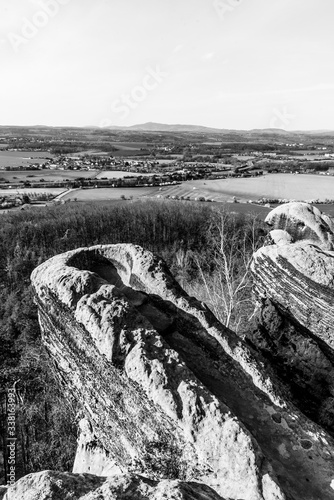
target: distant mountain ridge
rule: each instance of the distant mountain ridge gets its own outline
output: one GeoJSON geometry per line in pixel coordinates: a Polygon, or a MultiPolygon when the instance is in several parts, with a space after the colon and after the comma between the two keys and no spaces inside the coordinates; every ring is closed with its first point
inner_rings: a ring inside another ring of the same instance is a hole
{"type": "Polygon", "coordinates": [[[317,130],[300,130],[288,131],[280,128],[246,129],[229,129],[210,127],[200,125],[184,124],[167,124],[155,122],[146,122],[146,123],[130,125],[130,126],[111,125],[107,127],[101,127],[93,125],[79,126],[65,126],[35,125],[27,126],[15,125],[17,126],[0,125],[0,129],[32,129],[36,130],[40,129],[71,130],[81,130],[85,129],[90,130],[120,131],[147,132],[183,133],[204,134],[216,134],[254,137],[263,135],[267,136],[271,135],[276,136],[288,136],[297,138],[301,136],[327,136],[325,135],[334,136],[334,130],[325,129],[317,130]]]}
{"type": "Polygon", "coordinates": [[[106,128],[110,129],[131,130],[135,131],[168,132],[180,132],[211,133],[246,133],[251,132],[246,130],[223,129],[198,125],[180,124],[165,124],[154,122],[147,122],[142,124],[136,124],[129,126],[110,126],[106,128]]]}
{"type": "Polygon", "coordinates": [[[300,131],[302,130],[294,131],[288,131],[283,129],[277,128],[252,129],[248,130],[242,129],[223,129],[198,125],[180,124],[165,124],[154,122],[148,122],[141,124],[136,124],[129,126],[110,126],[105,128],[112,130],[121,130],[155,132],[181,132],[204,133],[219,133],[226,134],[249,135],[260,135],[265,134],[298,136],[303,134],[308,135],[319,135],[334,134],[334,130],[324,130],[300,131]]]}
{"type": "MultiPolygon", "coordinates": [[[[201,133],[216,132],[218,133],[223,131],[222,129],[203,126],[198,125],[178,124],[164,124],[152,122],[148,122],[143,124],[137,124],[127,127],[130,130],[154,131],[173,132],[196,132],[201,133]]],[[[230,130],[223,130],[227,132],[230,132],[230,130]]]]}

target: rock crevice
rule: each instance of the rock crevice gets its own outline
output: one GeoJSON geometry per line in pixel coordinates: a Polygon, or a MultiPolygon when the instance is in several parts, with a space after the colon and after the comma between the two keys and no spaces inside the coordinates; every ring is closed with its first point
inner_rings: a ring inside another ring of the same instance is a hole
{"type": "Polygon", "coordinates": [[[248,339],[270,362],[279,378],[290,387],[295,403],[309,416],[324,427],[333,435],[334,430],[334,253],[332,246],[334,240],[333,223],[332,219],[306,203],[289,203],[274,210],[269,214],[266,220],[273,228],[265,246],[255,253],[252,266],[254,281],[254,290],[258,308],[253,327],[248,334],[248,339]]]}
{"type": "Polygon", "coordinates": [[[135,245],[119,244],[79,249],[54,257],[37,268],[32,275],[44,343],[51,357],[57,364],[57,371],[65,389],[81,403],[92,436],[81,441],[76,462],[76,471],[100,474],[109,468],[124,473],[128,471],[147,474],[156,481],[167,477],[190,481],[199,481],[214,489],[223,498],[250,500],[307,500],[332,498],[334,444],[330,436],[305,416],[289,401],[278,378],[255,351],[219,322],[206,306],[185,294],[161,259],[135,245]],[[101,443],[100,452],[95,445],[96,469],[90,445],[91,441],[101,443]]]}

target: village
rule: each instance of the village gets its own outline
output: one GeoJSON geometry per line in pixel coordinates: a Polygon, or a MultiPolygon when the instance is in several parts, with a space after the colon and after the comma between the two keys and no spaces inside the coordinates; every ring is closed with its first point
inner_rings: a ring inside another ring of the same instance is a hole
{"type": "MultiPolygon", "coordinates": [[[[186,148],[187,154],[173,154],[172,148],[164,148],[164,156],[156,158],[151,155],[117,157],[111,154],[93,153],[53,155],[46,152],[42,157],[30,150],[25,162],[0,166],[0,188],[2,192],[0,199],[0,208],[5,209],[22,206],[32,201],[26,194],[21,194],[19,190],[30,189],[36,204],[50,201],[56,196],[48,190],[60,189],[65,190],[111,188],[161,187],[180,184],[186,181],[201,180],[221,180],[231,178],[257,177],[269,173],[334,175],[334,156],[330,149],[324,147],[313,150],[301,150],[302,144],[285,144],[292,148],[289,154],[269,151],[247,151],[242,153],[234,151],[218,156],[208,156],[196,154],[194,145],[190,144],[186,148]],[[294,146],[298,146],[297,152],[294,146]]],[[[16,149],[18,157],[22,152],[16,149]]]]}

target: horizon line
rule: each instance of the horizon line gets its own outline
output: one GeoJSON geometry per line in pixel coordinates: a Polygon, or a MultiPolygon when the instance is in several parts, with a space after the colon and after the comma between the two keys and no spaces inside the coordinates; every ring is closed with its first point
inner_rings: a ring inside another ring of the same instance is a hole
{"type": "MultiPolygon", "coordinates": [[[[141,127],[149,124],[173,127],[181,126],[182,127],[195,127],[211,129],[212,130],[223,131],[244,132],[259,131],[263,130],[268,131],[272,130],[273,132],[278,131],[289,133],[311,132],[314,133],[334,133],[334,129],[304,129],[288,130],[281,128],[274,127],[256,128],[245,129],[241,128],[221,128],[212,126],[184,123],[171,123],[149,122],[145,122],[143,123],[137,123],[130,125],[111,125],[103,127],[96,125],[47,125],[43,124],[27,125],[7,125],[0,124],[0,128],[11,128],[9,127],[18,128],[65,128],[88,129],[112,130],[133,128],[136,127],[141,127]]],[[[149,130],[147,131],[153,132],[155,131],[149,130]]]]}

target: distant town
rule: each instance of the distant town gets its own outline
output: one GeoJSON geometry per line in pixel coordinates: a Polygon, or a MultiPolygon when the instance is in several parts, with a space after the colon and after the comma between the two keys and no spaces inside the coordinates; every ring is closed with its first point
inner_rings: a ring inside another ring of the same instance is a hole
{"type": "MultiPolygon", "coordinates": [[[[111,155],[58,155],[47,158],[43,161],[34,161],[33,151],[28,159],[33,162],[22,165],[0,165],[0,171],[31,171],[31,178],[28,180],[13,182],[0,177],[0,189],[12,189],[22,187],[46,188],[55,187],[73,188],[80,187],[118,187],[155,186],[195,179],[219,179],[231,177],[249,177],[262,175],[269,172],[292,173],[296,174],[315,173],[322,175],[334,175],[334,153],[326,153],[326,147],[322,147],[317,151],[298,151],[298,154],[280,154],[273,152],[263,152],[251,151],[246,154],[232,154],[226,155],[226,164],[223,158],[198,159],[188,158],[175,158],[171,155],[164,159],[160,160],[145,158],[140,159],[122,158],[116,158],[111,155]],[[116,171],[130,174],[123,177],[102,176],[85,178],[80,176],[74,179],[66,179],[65,171],[96,172],[96,176],[104,171],[109,172],[116,171]],[[64,171],[65,178],[60,181],[52,181],[41,178],[35,181],[32,173],[37,170],[51,170],[64,171]]],[[[12,148],[10,152],[21,151],[12,148]]],[[[287,146],[296,147],[295,143],[287,146]]]]}
{"type": "MultiPolygon", "coordinates": [[[[0,208],[9,208],[27,203],[32,195],[36,202],[58,200],[57,194],[62,192],[103,188],[143,188],[171,186],[199,180],[217,181],[234,178],[262,177],[267,174],[317,174],[323,176],[334,176],[334,140],[332,134],[292,133],[267,129],[247,132],[225,131],[218,133],[203,130],[180,132],[176,130],[166,132],[138,130],[129,131],[93,129],[35,127],[0,127],[0,208]]],[[[174,199],[195,199],[193,195],[187,196],[177,190],[169,196],[174,199]]],[[[209,195],[196,197],[201,201],[212,201],[209,195]]],[[[261,203],[262,198],[256,197],[257,202],[261,203]]],[[[119,198],[124,197],[119,189],[119,198]]]]}

